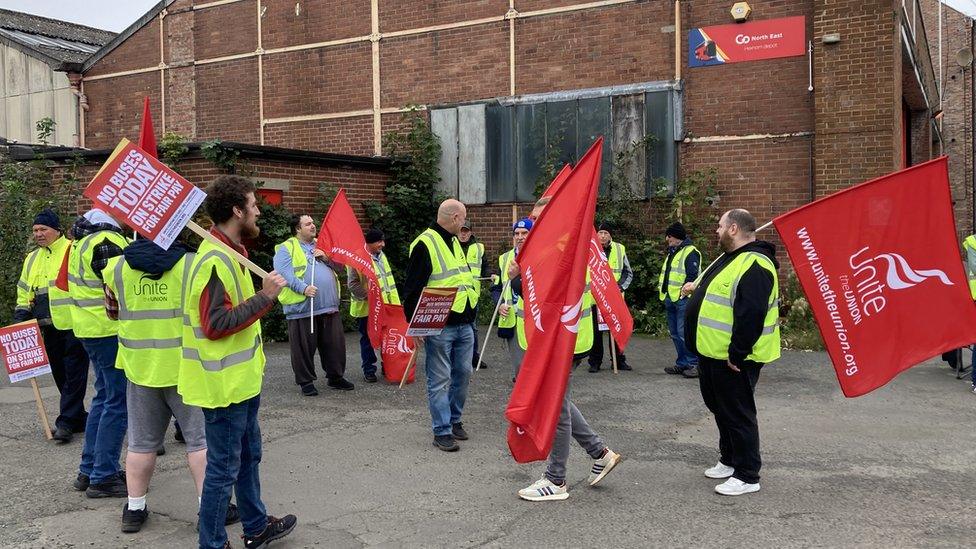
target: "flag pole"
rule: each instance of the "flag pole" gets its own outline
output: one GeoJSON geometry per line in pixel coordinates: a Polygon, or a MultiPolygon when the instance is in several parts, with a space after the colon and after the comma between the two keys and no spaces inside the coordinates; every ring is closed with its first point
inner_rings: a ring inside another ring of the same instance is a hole
{"type": "MultiPolygon", "coordinates": [[[[610,351],[613,370],[613,374],[619,374],[616,353],[616,345],[611,333],[608,332],[610,343],[610,351]]],[[[602,333],[601,336],[602,339],[602,333]]]]}
{"type": "Polygon", "coordinates": [[[509,279],[504,285],[498,301],[495,306],[487,331],[484,341],[482,345],[475,371],[479,371],[482,362],[489,338],[490,338],[492,329],[494,326],[502,301],[502,297],[508,289],[511,283],[511,279],[509,279]]]}
{"type": "Polygon", "coordinates": [[[48,417],[46,413],[37,383],[35,378],[31,378],[30,381],[33,391],[39,415],[42,423],[44,435],[47,440],[52,440],[53,438],[48,417]]]}
{"type": "Polygon", "coordinates": [[[252,272],[263,279],[268,277],[268,272],[263,269],[223,242],[193,221],[192,220],[187,223],[187,227],[197,235],[215,245],[233,257],[240,263],[252,272]]]}
{"type": "MultiPolygon", "coordinates": [[[[314,335],[314,297],[309,295],[309,300],[310,310],[309,314],[310,324],[310,333],[314,335]]],[[[315,267],[318,259],[313,254],[312,260],[311,275],[311,285],[315,286],[314,285],[315,281],[315,267]]]]}
{"type": "MultiPolygon", "coordinates": [[[[415,346],[404,372],[399,385],[399,389],[403,388],[409,376],[410,371],[416,360],[416,358],[420,345],[423,341],[423,337],[415,337],[415,346]]],[[[412,314],[410,319],[411,323],[416,313],[420,303],[420,298],[418,301],[412,314]]],[[[408,331],[409,329],[409,322],[408,324],[408,331]]]]}

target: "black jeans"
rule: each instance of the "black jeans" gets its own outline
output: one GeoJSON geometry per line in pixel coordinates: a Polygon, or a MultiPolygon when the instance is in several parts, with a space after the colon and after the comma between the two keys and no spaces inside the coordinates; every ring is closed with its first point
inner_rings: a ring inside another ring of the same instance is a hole
{"type": "Polygon", "coordinates": [[[41,327],[42,336],[51,366],[53,376],[60,393],[60,405],[59,414],[55,422],[56,426],[77,433],[84,432],[88,415],[84,407],[84,399],[87,387],[89,364],[89,358],[83,346],[70,330],[59,330],[50,325],[41,327]]]}
{"type": "Polygon", "coordinates": [[[316,381],[314,356],[317,351],[328,381],[334,382],[344,378],[346,361],[345,340],[342,323],[339,313],[323,313],[314,316],[315,332],[311,333],[312,320],[307,316],[287,321],[291,354],[291,361],[296,383],[301,386],[316,381]]]}
{"type": "Polygon", "coordinates": [[[719,443],[721,462],[734,468],[733,477],[747,483],[758,483],[761,465],[760,443],[754,392],[763,364],[748,361],[740,367],[740,373],[729,368],[726,360],[719,360],[699,355],[699,380],[701,393],[706,406],[713,413],[719,432],[719,443]]]}
{"type": "MultiPolygon", "coordinates": [[[[593,330],[593,343],[589,353],[588,364],[591,366],[601,367],[603,361],[604,353],[603,345],[604,345],[605,334],[610,332],[600,332],[596,305],[591,307],[591,314],[593,330]]],[[[626,363],[626,357],[615,344],[611,344],[615,351],[618,367],[626,363]]]]}

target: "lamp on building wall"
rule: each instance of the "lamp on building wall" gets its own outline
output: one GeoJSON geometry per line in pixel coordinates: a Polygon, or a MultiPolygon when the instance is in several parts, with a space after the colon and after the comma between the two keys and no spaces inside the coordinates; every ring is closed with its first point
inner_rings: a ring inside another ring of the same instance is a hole
{"type": "Polygon", "coordinates": [[[730,11],[732,17],[736,23],[741,23],[747,21],[752,11],[752,9],[748,3],[749,2],[736,2],[732,7],[730,11]]]}
{"type": "Polygon", "coordinates": [[[836,33],[827,33],[822,36],[822,44],[836,44],[840,42],[841,38],[840,34],[835,32],[836,33]]]}

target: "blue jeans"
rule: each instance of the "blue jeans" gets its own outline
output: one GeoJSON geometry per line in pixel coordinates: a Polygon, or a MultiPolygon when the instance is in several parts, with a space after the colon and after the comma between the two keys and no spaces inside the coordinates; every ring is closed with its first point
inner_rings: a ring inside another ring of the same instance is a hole
{"type": "Polygon", "coordinates": [[[115,368],[118,345],[117,336],[98,338],[79,338],[92,362],[95,374],[95,394],[92,400],[85,430],[85,438],[79,471],[90,478],[92,484],[103,483],[117,475],[120,470],[119,461],[122,443],[127,427],[126,387],[127,381],[123,370],[115,368]]]}
{"type": "Polygon", "coordinates": [[[360,334],[360,347],[362,364],[362,368],[364,375],[376,374],[376,367],[377,357],[368,336],[368,317],[357,318],[358,330],[360,334]]]}
{"type": "Polygon", "coordinates": [[[427,390],[429,408],[432,420],[432,428],[435,436],[452,434],[452,424],[460,421],[467,394],[474,343],[474,336],[469,324],[446,326],[440,335],[425,337],[427,390]]]}
{"type": "Polygon", "coordinates": [[[685,369],[698,366],[698,359],[689,352],[685,343],[685,316],[688,299],[684,298],[680,299],[676,302],[671,301],[670,296],[666,296],[664,302],[667,315],[668,325],[669,331],[677,352],[677,358],[675,364],[678,368],[685,369]]]}
{"type": "Polygon", "coordinates": [[[232,489],[236,491],[237,502],[245,536],[256,536],[266,529],[268,517],[260,496],[259,464],[262,458],[261,437],[257,416],[260,403],[260,394],[247,400],[221,408],[210,409],[203,408],[207,446],[207,463],[199,514],[199,543],[201,548],[222,548],[227,540],[225,521],[232,489]]]}

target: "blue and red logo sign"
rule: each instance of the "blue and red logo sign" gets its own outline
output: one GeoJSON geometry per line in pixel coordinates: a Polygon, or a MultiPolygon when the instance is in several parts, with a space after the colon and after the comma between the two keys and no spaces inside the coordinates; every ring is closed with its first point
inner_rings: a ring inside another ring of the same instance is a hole
{"type": "Polygon", "coordinates": [[[806,51],[806,30],[805,17],[798,16],[739,24],[722,25],[690,29],[689,34],[689,67],[697,67],[804,55],[806,51]]]}

